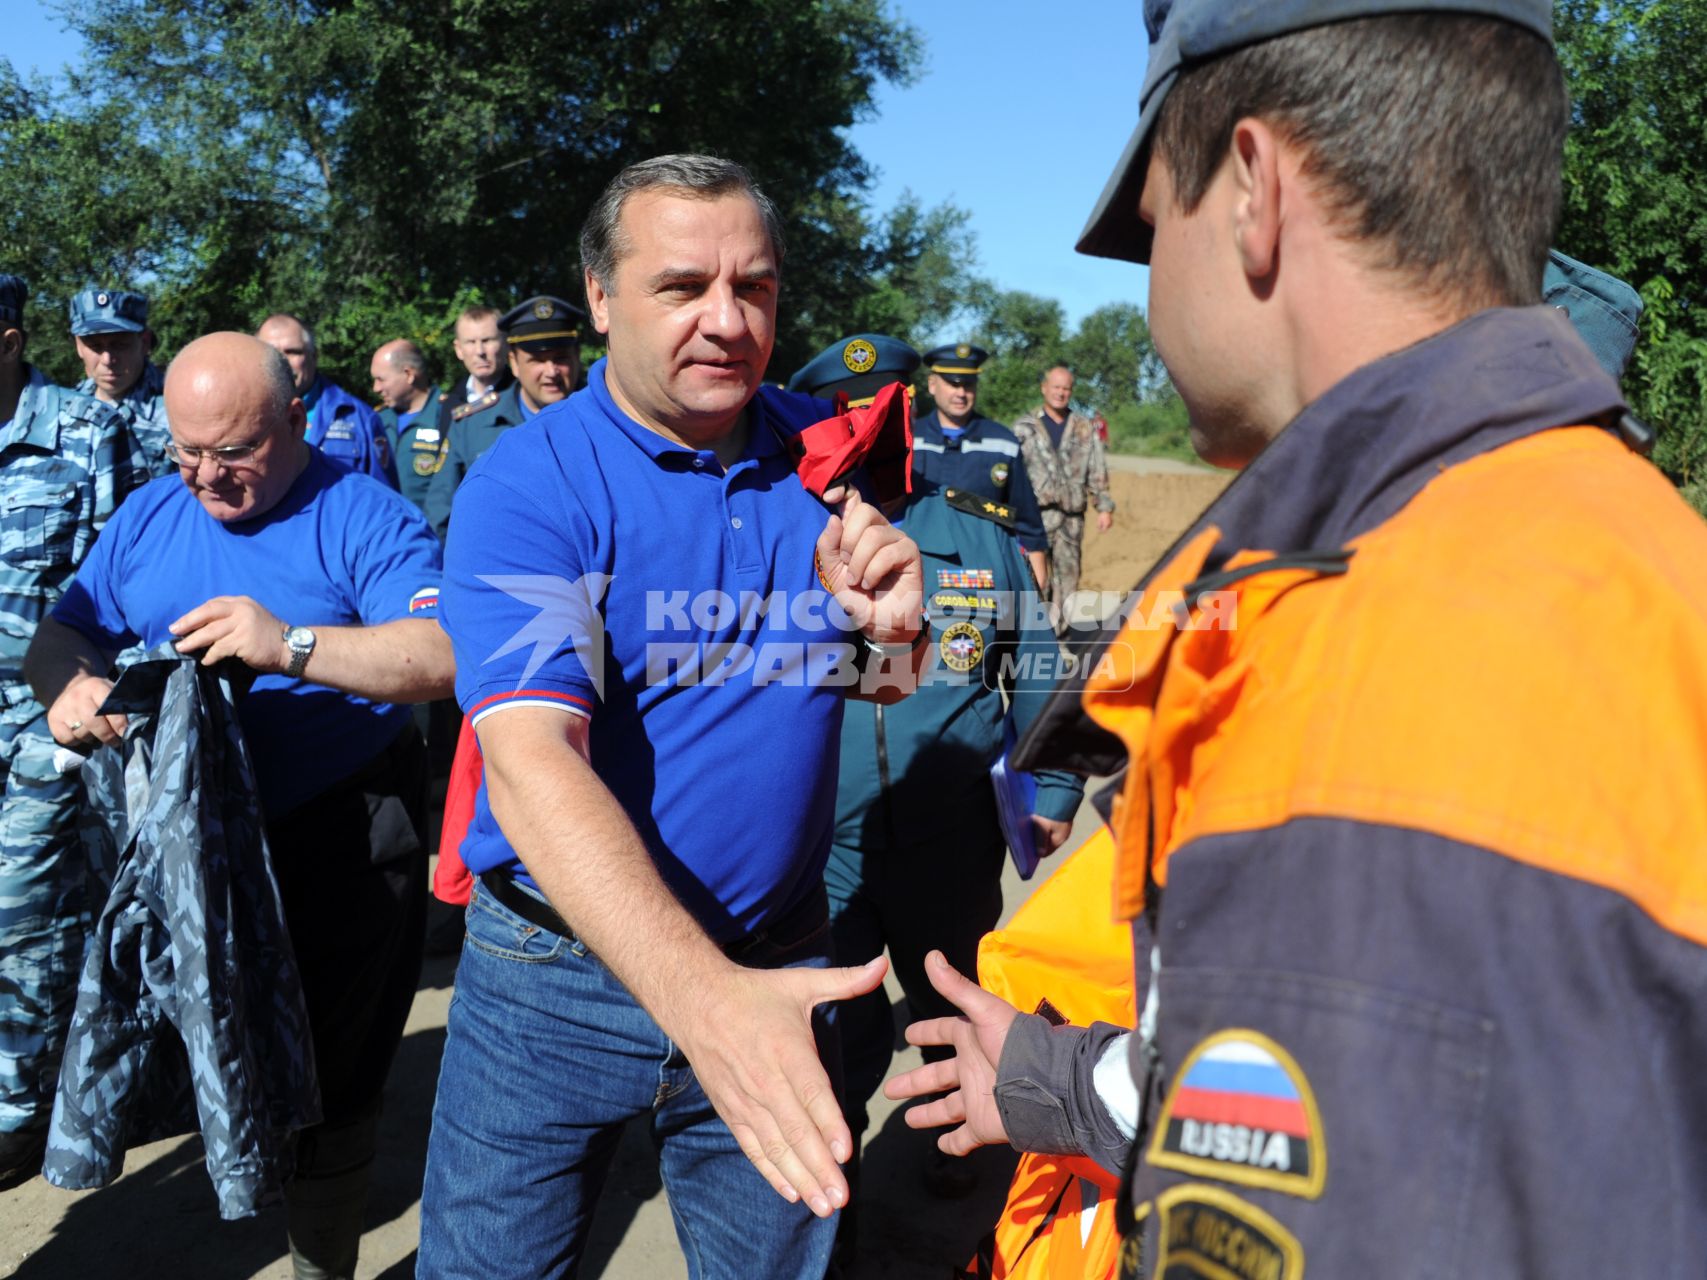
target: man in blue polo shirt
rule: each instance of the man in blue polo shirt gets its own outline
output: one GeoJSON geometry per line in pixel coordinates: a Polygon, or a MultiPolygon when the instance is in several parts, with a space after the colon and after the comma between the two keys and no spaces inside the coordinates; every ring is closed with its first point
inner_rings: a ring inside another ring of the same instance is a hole
{"type": "Polygon", "coordinates": [[[569,1275],[579,1263],[592,1210],[625,1121],[649,1115],[691,1276],[822,1277],[847,1186],[836,1166],[853,1151],[813,1035],[812,1007],[872,990],[883,964],[830,972],[822,874],[833,821],[838,727],[846,689],[897,700],[913,688],[926,650],[918,549],[856,496],[829,512],[798,483],[787,439],[822,414],[810,399],[759,388],[773,345],[782,244],[776,212],[739,165],[706,157],[672,155],[624,169],[596,203],[581,237],[589,308],[610,354],[590,370],[587,388],[499,438],[462,484],[447,550],[445,619],[458,653],[458,698],[478,729],[487,773],[462,855],[477,876],[441,1072],[423,1196],[419,1275],[428,1277],[569,1275]]]}
{"type": "Polygon", "coordinates": [[[312,331],[299,318],[281,313],[267,317],[254,336],[284,355],[293,376],[296,394],[301,399],[307,415],[306,440],[327,458],[354,471],[367,474],[396,490],[399,485],[390,443],[375,411],[319,373],[317,345],[312,331]]]}
{"type": "Polygon", "coordinates": [[[425,902],[425,753],[405,703],[445,696],[453,686],[450,645],[436,621],[440,566],[438,543],[418,512],[396,493],[330,462],[304,440],[305,414],[285,360],[250,336],[221,332],[186,346],[166,374],[165,395],[181,483],[164,480],[136,492],[107,524],[65,596],[39,627],[25,668],[59,743],[84,750],[119,740],[124,719],[100,714],[113,656],[131,646],[170,643],[208,663],[235,657],[259,673],[238,711],[254,764],[285,915],[303,979],[325,1121],[300,1135],[295,1179],[287,1187],[291,1244],[299,1277],[353,1276],[381,1093],[418,978],[425,902]]]}

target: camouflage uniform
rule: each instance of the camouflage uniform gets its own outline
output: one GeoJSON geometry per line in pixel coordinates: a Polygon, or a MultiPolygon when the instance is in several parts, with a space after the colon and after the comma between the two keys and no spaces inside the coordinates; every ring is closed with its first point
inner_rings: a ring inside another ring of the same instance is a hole
{"type": "Polygon", "coordinates": [[[43,1171],[49,1182],[70,1190],[104,1186],[119,1176],[127,1145],[181,1131],[185,1120],[198,1119],[222,1218],[246,1217],[282,1199],[282,1184],[295,1159],[287,1135],[321,1120],[316,1065],[302,983],[269,855],[255,777],[226,679],[166,644],[124,671],[106,705],[131,720],[123,747],[102,749],[88,764],[90,771],[122,765],[127,835],[116,878],[85,957],[43,1171]],[[193,1086],[194,1108],[183,1107],[186,1079],[193,1086]]]}
{"type": "Polygon", "coordinates": [[[1070,412],[1058,450],[1052,442],[1041,405],[1020,416],[1012,425],[1037,498],[1049,544],[1050,568],[1047,594],[1057,619],[1057,630],[1065,631],[1068,618],[1068,602],[1078,588],[1085,512],[1092,498],[1098,512],[1114,513],[1116,507],[1109,490],[1105,451],[1091,418],[1070,412]]]}
{"type": "MultiPolygon", "coordinates": [[[[167,451],[170,438],[163,398],[164,372],[150,361],[137,382],[117,404],[108,407],[122,418],[133,439],[134,455],[146,474],[137,479],[136,483],[174,473],[178,470],[167,451]]],[[[85,379],[77,388],[78,394],[93,398],[96,390],[93,380],[85,379]]]]}
{"type": "Polygon", "coordinates": [[[81,859],[76,856],[78,791],[77,775],[58,772],[44,710],[22,679],[22,660],[39,622],[57,600],[100,531],[142,469],[121,419],[96,401],[49,384],[32,368],[11,423],[0,434],[0,778],[5,794],[0,806],[0,1153],[25,1145],[4,1140],[44,1132],[66,1026],[69,1021],[87,915],[81,859]]]}

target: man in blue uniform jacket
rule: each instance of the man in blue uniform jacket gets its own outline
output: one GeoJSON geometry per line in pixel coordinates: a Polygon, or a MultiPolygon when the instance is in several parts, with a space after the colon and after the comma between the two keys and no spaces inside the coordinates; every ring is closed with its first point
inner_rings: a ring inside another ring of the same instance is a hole
{"type": "Polygon", "coordinates": [[[929,374],[927,385],[935,410],[915,421],[913,472],[943,488],[953,488],[991,499],[1014,510],[1014,530],[1039,585],[1047,581],[1047,542],[1041,515],[1015,434],[1005,425],[975,413],[979,374],[989,355],[983,348],[963,343],[936,347],[922,357],[929,374]]]}
{"type": "Polygon", "coordinates": [[[346,469],[370,475],[395,490],[399,487],[392,451],[378,416],[369,406],[319,374],[317,348],[313,333],[299,318],[283,313],[267,317],[254,336],[284,355],[294,378],[296,392],[308,414],[306,442],[346,469]]]}
{"type": "MultiPolygon", "coordinates": [[[[913,492],[884,510],[920,547],[934,644],[920,688],[894,707],[850,702],[843,720],[835,826],[826,875],[835,952],[841,964],[860,961],[887,947],[910,1008],[917,1017],[950,1016],[956,1010],[933,989],[922,968],[926,953],[937,947],[968,971],[975,968],[978,941],[998,922],[1002,904],[1000,881],[1006,847],[988,770],[1003,751],[1006,730],[1023,731],[1045,702],[1059,672],[1059,650],[1012,528],[1012,508],[961,490],[943,489],[915,476],[913,492]],[[931,888],[942,884],[957,887],[947,901],[931,888]]],[[[882,385],[908,378],[921,359],[909,345],[883,335],[862,334],[832,345],[796,373],[789,386],[829,400],[843,393],[854,408],[868,401],[882,385]]],[[[890,1003],[881,988],[841,1007],[845,1105],[856,1136],[866,1127],[866,1105],[888,1069],[893,1039],[890,1003]]],[[[1033,823],[1038,851],[1051,852],[1067,837],[1082,796],[1082,782],[1070,772],[1041,774],[1033,823]]],[[[929,1189],[947,1196],[971,1190],[967,1167],[937,1153],[925,1176],[929,1189]]],[[[845,1214],[842,1235],[851,1242],[852,1212],[845,1214]]]]}
{"type": "Polygon", "coordinates": [[[455,492],[472,465],[506,430],[527,421],[547,406],[565,399],[580,380],[580,332],[587,313],[558,297],[540,296],[527,299],[498,319],[498,330],[506,346],[508,367],[515,380],[490,404],[468,403],[452,411],[449,442],[444,458],[429,485],[424,511],[441,539],[447,534],[455,492]]]}

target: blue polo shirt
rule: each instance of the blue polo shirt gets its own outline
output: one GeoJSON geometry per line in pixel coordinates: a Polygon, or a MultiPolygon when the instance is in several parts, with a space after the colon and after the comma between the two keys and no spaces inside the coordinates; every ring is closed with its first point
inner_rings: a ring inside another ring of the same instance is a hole
{"type": "MultiPolygon", "coordinates": [[[[611,400],[602,360],[590,368],[587,387],[504,434],[474,465],[458,491],[447,551],[442,620],[456,647],[459,702],[475,724],[516,705],[547,705],[589,717],[590,763],[630,817],[667,883],[713,937],[723,942],[762,927],[820,885],[833,822],[842,690],[831,673],[852,658],[841,615],[817,581],[813,551],[828,514],[798,483],[785,439],[826,415],[823,403],[764,387],[749,407],[751,427],[745,455],[725,472],[713,453],[676,445],[632,420],[611,400]]],[[[483,785],[461,854],[475,873],[521,866],[493,817],[483,785]]]]}
{"type": "MultiPolygon", "coordinates": [[[[288,624],[314,626],[375,625],[407,617],[436,617],[441,570],[439,543],[422,515],[397,493],[365,475],[352,473],[311,447],[309,464],[274,508],[252,519],[225,525],[207,513],[186,485],[166,478],[133,493],[108,522],[52,616],[112,654],[138,643],[151,647],[172,640],[168,624],[216,595],[248,595],[288,624]]],[[[375,702],[284,675],[261,675],[238,708],[256,774],[267,817],[279,817],[356,771],[382,750],[411,720],[407,707],[375,702]]]]}

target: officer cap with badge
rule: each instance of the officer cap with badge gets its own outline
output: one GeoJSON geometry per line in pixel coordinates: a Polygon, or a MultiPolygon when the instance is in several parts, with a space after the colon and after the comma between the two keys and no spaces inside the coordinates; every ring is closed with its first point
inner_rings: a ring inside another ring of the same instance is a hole
{"type": "Polygon", "coordinates": [[[898,339],[875,333],[862,333],[832,344],[796,371],[787,383],[787,390],[833,401],[838,394],[846,394],[850,407],[860,407],[870,403],[881,388],[895,382],[907,383],[921,362],[921,355],[908,344],[898,339]]]}
{"type": "Polygon", "coordinates": [[[147,329],[149,302],[147,298],[137,293],[89,287],[73,297],[69,306],[72,335],[80,337],[103,333],[141,333],[147,329]]]}
{"type": "Polygon", "coordinates": [[[503,315],[498,322],[498,328],[509,348],[522,350],[534,354],[576,345],[579,341],[581,328],[588,318],[587,313],[579,307],[554,296],[542,295],[525,300],[503,315]]]}
{"type": "Polygon", "coordinates": [[[961,343],[940,346],[924,354],[924,361],[928,370],[954,386],[975,385],[982,366],[989,358],[989,352],[972,344],[961,343]]]}

